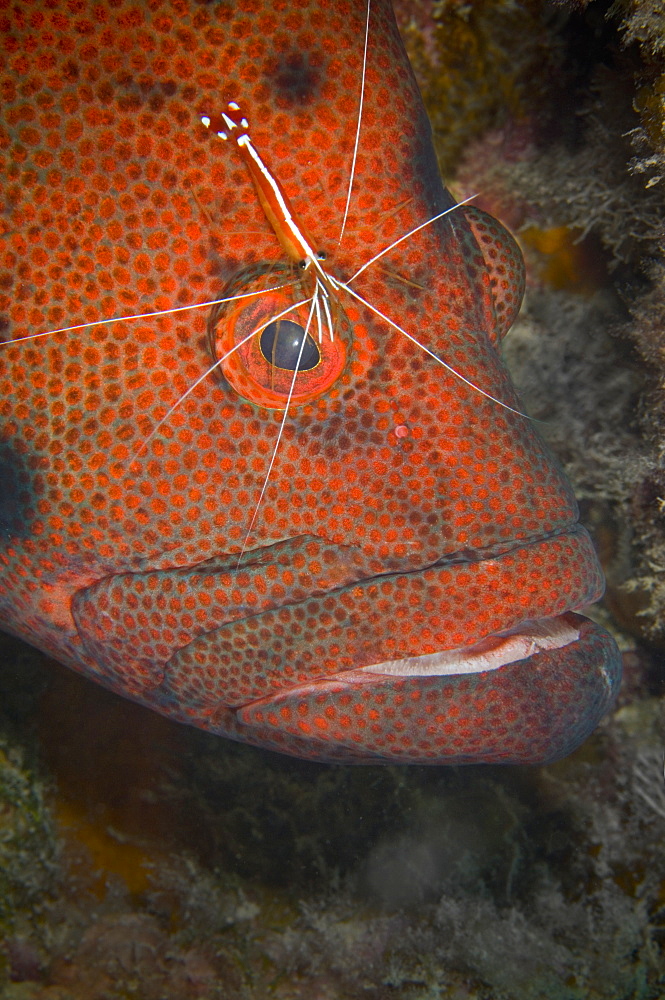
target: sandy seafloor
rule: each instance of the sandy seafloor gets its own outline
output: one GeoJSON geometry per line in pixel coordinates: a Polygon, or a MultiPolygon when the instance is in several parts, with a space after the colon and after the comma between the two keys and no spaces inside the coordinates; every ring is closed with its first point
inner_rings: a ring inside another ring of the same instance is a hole
{"type": "Polygon", "coordinates": [[[608,575],[608,599],[593,612],[614,632],[624,653],[625,682],[616,708],[577,754],[544,768],[353,768],[307,764],[230,743],[172,723],[95,687],[10,637],[0,644],[0,996],[17,1000],[114,1000],[118,998],[226,1000],[439,1000],[621,1000],[665,997],[665,733],[662,608],[665,597],[665,485],[661,441],[665,301],[662,259],[665,156],[665,19],[655,1],[592,4],[415,2],[400,4],[398,15],[428,104],[445,173],[459,196],[472,192],[518,232],[531,274],[523,313],[505,349],[526,405],[570,474],[608,575]]]}

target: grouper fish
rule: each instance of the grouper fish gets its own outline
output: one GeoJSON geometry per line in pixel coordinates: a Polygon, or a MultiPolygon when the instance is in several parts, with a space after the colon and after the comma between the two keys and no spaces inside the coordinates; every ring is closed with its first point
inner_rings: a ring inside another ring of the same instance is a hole
{"type": "Polygon", "coordinates": [[[618,649],[606,631],[576,612],[602,595],[603,577],[568,483],[518,401],[499,351],[523,298],[524,271],[519,246],[499,222],[469,204],[457,206],[440,179],[426,114],[388,0],[107,0],[28,0],[2,6],[2,183],[0,399],[0,625],[82,674],[169,717],[236,740],[319,761],[412,763],[547,762],[569,753],[587,737],[611,703],[621,678],[618,649]]]}

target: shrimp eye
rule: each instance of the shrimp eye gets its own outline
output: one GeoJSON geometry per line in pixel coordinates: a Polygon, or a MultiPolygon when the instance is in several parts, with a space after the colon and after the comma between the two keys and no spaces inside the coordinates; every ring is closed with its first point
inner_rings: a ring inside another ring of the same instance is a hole
{"type": "Polygon", "coordinates": [[[308,266],[308,261],[304,259],[298,262],[298,268],[302,270],[306,270],[308,266]]]}
{"type": "Polygon", "coordinates": [[[281,319],[268,324],[260,336],[260,347],[262,355],[270,364],[281,369],[300,372],[313,370],[321,361],[319,349],[314,341],[300,324],[287,320],[281,319]]]}
{"type": "Polygon", "coordinates": [[[320,261],[325,261],[327,258],[327,253],[324,251],[318,251],[317,254],[317,259],[320,261]]]}

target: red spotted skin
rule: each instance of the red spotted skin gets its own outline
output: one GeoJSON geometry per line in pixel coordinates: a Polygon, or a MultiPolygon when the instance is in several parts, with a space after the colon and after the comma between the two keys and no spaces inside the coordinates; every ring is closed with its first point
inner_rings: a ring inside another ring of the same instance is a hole
{"type": "MultiPolygon", "coordinates": [[[[169,409],[215,361],[210,349],[226,334],[227,315],[201,309],[95,326],[1,346],[0,621],[3,627],[101,683],[174,718],[241,740],[316,760],[417,762],[544,761],[566,754],[585,738],[609,705],[620,679],[616,647],[605,631],[578,617],[579,641],[485,673],[423,678],[367,677],[358,671],[370,664],[465,646],[529,620],[559,616],[598,599],[603,580],[568,484],[528,420],[471,388],[346,292],[338,335],[346,353],[330,385],[313,374],[308,401],[291,409],[258,514],[246,539],[270,463],[283,413],[254,396],[238,356],[238,384],[218,372],[201,381],[139,450],[169,409]]],[[[439,178],[425,113],[387,1],[372,2],[364,108],[349,221],[338,243],[355,137],[367,8],[360,0],[198,4],[190,0],[123,0],[104,6],[86,0],[5,5],[0,20],[3,42],[1,307],[6,341],[61,327],[214,300],[285,258],[236,149],[208,132],[199,119],[237,100],[250,119],[252,139],[326,257],[325,268],[342,282],[390,242],[453,203],[439,178]]],[[[520,409],[497,347],[519,306],[522,277],[519,251],[498,222],[467,209],[457,209],[397,246],[353,281],[353,289],[489,395],[520,409]]],[[[290,291],[267,297],[269,310],[283,308],[290,291]]]]}

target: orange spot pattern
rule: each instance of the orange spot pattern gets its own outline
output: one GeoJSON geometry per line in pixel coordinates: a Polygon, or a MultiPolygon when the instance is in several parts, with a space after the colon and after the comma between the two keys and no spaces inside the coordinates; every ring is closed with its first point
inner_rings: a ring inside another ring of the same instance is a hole
{"type": "MultiPolygon", "coordinates": [[[[339,243],[355,137],[366,9],[360,0],[320,0],[202,4],[193,0],[2,2],[0,24],[5,59],[2,72],[0,264],[0,472],[5,492],[0,505],[0,604],[2,625],[74,667],[169,715],[253,742],[272,741],[263,720],[237,715],[237,705],[366,663],[369,646],[355,634],[358,617],[371,624],[376,657],[460,645],[524,619],[551,615],[594,599],[602,586],[588,538],[577,528],[574,498],[529,421],[475,389],[520,408],[495,346],[519,309],[523,274],[519,250],[500,224],[473,209],[459,209],[408,238],[352,280],[357,269],[394,240],[453,203],[439,182],[427,121],[386,0],[373,2],[363,121],[346,233],[339,243]],[[283,186],[299,218],[327,255],[324,267],[365,301],[342,290],[337,306],[347,349],[331,378],[290,411],[270,469],[283,415],[252,395],[250,380],[209,372],[222,339],[213,307],[189,308],[239,290],[249,272],[275,278],[283,256],[236,149],[207,132],[199,116],[218,114],[231,99],[247,109],[254,143],[283,186]],[[376,309],[422,343],[429,355],[376,313],[376,309]]],[[[309,755],[326,756],[315,739],[309,755]]]]}

